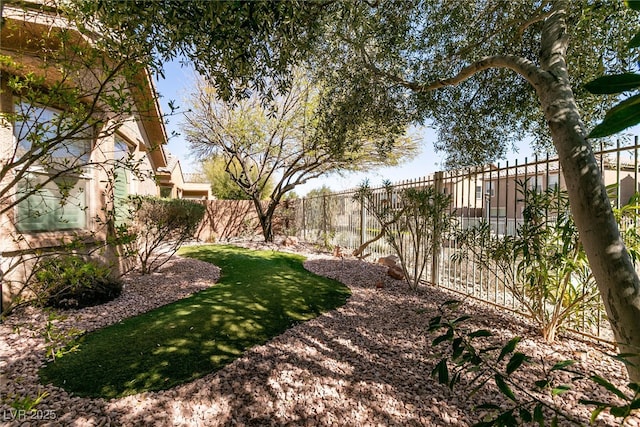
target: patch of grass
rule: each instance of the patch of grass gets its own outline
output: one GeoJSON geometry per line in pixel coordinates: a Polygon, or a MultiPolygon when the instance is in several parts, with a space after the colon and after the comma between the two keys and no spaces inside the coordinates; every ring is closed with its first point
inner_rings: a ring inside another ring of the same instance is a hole
{"type": "Polygon", "coordinates": [[[270,251],[255,251],[229,246],[213,245],[183,248],[182,255],[213,263],[222,269],[222,277],[216,285],[187,298],[88,334],[78,340],[79,350],[44,366],[40,371],[41,379],[46,383],[50,382],[80,396],[112,398],[153,390],[162,390],[196,379],[221,368],[240,356],[247,348],[264,343],[297,323],[308,320],[344,304],[351,292],[339,282],[320,277],[303,269],[301,256],[270,251]]]}

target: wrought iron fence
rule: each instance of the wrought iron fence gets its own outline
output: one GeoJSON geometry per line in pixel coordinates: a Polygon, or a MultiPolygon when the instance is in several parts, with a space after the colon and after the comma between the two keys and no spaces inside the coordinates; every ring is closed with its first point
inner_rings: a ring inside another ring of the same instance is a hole
{"type": "MultiPolygon", "coordinates": [[[[566,188],[558,158],[536,158],[460,170],[439,172],[425,177],[394,183],[390,201],[386,190],[382,187],[372,190],[376,203],[392,203],[403,189],[413,187],[435,186],[441,191],[451,195],[451,211],[458,229],[465,229],[486,222],[493,236],[514,235],[523,221],[525,203],[516,186],[525,185],[530,189],[566,188]]],[[[346,254],[378,235],[381,226],[355,197],[356,189],[304,199],[299,205],[296,215],[298,237],[307,242],[327,246],[340,246],[346,254]]],[[[438,255],[428,265],[422,279],[427,282],[493,305],[526,315],[521,304],[504,285],[499,271],[490,271],[474,262],[470,257],[454,260],[453,255],[463,250],[453,234],[448,234],[444,238],[438,255]]],[[[611,191],[610,196],[614,207],[624,206],[639,189],[638,182],[638,136],[627,145],[618,143],[615,147],[600,147],[596,154],[605,183],[611,191]]],[[[602,306],[596,315],[597,321],[593,322],[585,318],[570,319],[569,323],[573,331],[607,341],[614,340],[602,306]]],[[[368,246],[366,251],[369,261],[391,254],[393,250],[385,239],[379,239],[368,246]]]]}

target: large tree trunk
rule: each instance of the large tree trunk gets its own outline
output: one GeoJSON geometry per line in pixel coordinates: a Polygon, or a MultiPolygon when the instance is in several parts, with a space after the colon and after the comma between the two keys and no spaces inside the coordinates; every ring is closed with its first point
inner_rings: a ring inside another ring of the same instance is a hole
{"type": "MultiPolygon", "coordinates": [[[[567,34],[563,15],[560,13],[547,21],[542,40],[541,66],[550,74],[546,82],[536,87],[560,161],[567,187],[572,213],[595,279],[598,285],[618,346],[622,353],[640,353],[640,283],[634,267],[622,241],[601,174],[600,169],[586,135],[569,81],[565,59],[567,34]]],[[[640,382],[640,357],[629,358],[637,366],[627,365],[627,369],[632,381],[640,382]]]]}
{"type": "MultiPolygon", "coordinates": [[[[543,101],[543,106],[548,114],[552,137],[558,153],[567,187],[572,213],[595,279],[597,283],[618,345],[622,353],[640,353],[640,283],[634,267],[621,239],[619,231],[596,159],[582,129],[576,110],[561,107],[565,104],[572,104],[572,99],[562,94],[562,90],[550,88],[550,92],[543,101]]],[[[633,381],[640,381],[640,357],[636,357],[634,362],[637,366],[628,365],[628,371],[633,381]]]]}

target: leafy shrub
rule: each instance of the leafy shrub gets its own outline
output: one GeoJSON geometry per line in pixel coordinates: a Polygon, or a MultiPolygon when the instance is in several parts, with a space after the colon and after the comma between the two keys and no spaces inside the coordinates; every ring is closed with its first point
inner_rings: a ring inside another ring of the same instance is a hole
{"type": "Polygon", "coordinates": [[[362,204],[370,215],[374,217],[380,225],[379,233],[372,239],[364,243],[353,252],[354,256],[361,256],[365,248],[370,244],[384,237],[392,247],[398,256],[406,280],[410,287],[415,290],[422,279],[428,263],[432,262],[432,256],[439,251],[443,236],[450,231],[452,224],[452,215],[450,211],[451,196],[441,192],[433,186],[429,186],[418,188],[409,188],[397,190],[389,181],[384,182],[383,192],[374,192],[365,181],[360,187],[354,198],[362,204]]]}
{"type": "Polygon", "coordinates": [[[400,193],[401,214],[396,222],[392,224],[387,234],[387,239],[399,257],[407,282],[412,289],[417,289],[420,282],[423,278],[427,265],[433,261],[432,256],[438,253],[443,236],[451,229],[452,217],[450,210],[451,196],[440,192],[433,185],[421,188],[411,188],[403,189],[400,193]]]}
{"type": "Polygon", "coordinates": [[[135,244],[142,274],[148,274],[156,270],[170,259],[183,243],[193,238],[205,214],[205,206],[199,203],[182,199],[162,199],[154,197],[137,197],[132,199],[134,208],[133,224],[137,237],[135,244]]]}
{"type": "MultiPolygon", "coordinates": [[[[636,418],[640,407],[640,383],[630,383],[624,388],[620,388],[596,373],[582,368],[574,360],[559,360],[549,367],[543,358],[539,361],[527,354],[516,350],[521,338],[516,336],[504,344],[487,329],[476,329],[465,325],[472,316],[457,313],[461,304],[459,300],[448,300],[439,307],[440,314],[429,319],[429,332],[440,334],[431,340],[433,346],[441,346],[443,358],[432,368],[431,374],[439,383],[447,385],[451,390],[458,388],[468,392],[468,397],[475,395],[479,390],[494,387],[491,401],[476,405],[473,409],[485,412],[483,420],[473,425],[480,427],[496,426],[513,427],[524,425],[554,426],[563,425],[585,425],[573,412],[566,410],[562,396],[581,382],[587,382],[589,388],[597,388],[597,401],[584,396],[577,401],[583,405],[596,408],[591,410],[590,425],[595,425],[600,414],[607,409],[613,417],[620,419],[620,425],[626,425],[626,421],[636,418]],[[500,404],[495,399],[501,394],[508,402],[500,404]],[[515,375],[519,371],[528,371],[528,375],[515,375]]],[[[620,354],[612,357],[627,364],[630,354],[620,354]]]]}
{"type": "Polygon", "coordinates": [[[62,308],[79,308],[101,304],[109,301],[119,296],[122,290],[122,283],[112,276],[110,268],[92,260],[86,260],[78,256],[60,256],[43,259],[37,267],[37,271],[34,276],[34,286],[41,305],[62,308]]]}
{"type": "Polygon", "coordinates": [[[520,181],[516,184],[525,204],[522,223],[518,227],[514,236],[494,235],[486,222],[459,232],[457,238],[463,249],[453,256],[459,261],[469,256],[487,272],[496,272],[496,280],[509,291],[531,317],[546,341],[552,342],[556,339],[557,333],[574,319],[596,322],[600,297],[573,219],[570,214],[567,193],[554,188],[541,192],[527,185],[527,181],[520,181]]]}

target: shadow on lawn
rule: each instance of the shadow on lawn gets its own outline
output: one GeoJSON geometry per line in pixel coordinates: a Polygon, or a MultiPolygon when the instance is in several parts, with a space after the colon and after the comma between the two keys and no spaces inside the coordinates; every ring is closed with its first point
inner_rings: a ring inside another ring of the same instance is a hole
{"type": "Polygon", "coordinates": [[[152,390],[163,390],[195,379],[217,370],[239,357],[248,348],[265,342],[301,321],[307,320],[344,303],[349,294],[347,289],[338,283],[308,273],[301,266],[301,258],[286,254],[272,253],[260,254],[244,249],[216,246],[214,251],[203,247],[187,249],[187,255],[214,263],[222,269],[222,279],[214,286],[190,297],[86,335],[80,341],[80,351],[66,356],[42,369],[41,377],[81,396],[104,397],[117,397],[152,390]]]}
{"type": "Polygon", "coordinates": [[[3,426],[44,425],[81,425],[83,420],[94,419],[108,413],[107,402],[98,400],[91,403],[91,411],[85,411],[81,404],[71,407],[59,403],[61,396],[69,397],[65,391],[50,385],[39,384],[37,371],[45,357],[45,344],[43,339],[45,323],[41,316],[27,316],[25,321],[14,322],[13,317],[0,324],[0,334],[4,346],[0,360],[0,414],[3,426]]]}
{"type": "MultiPolygon", "coordinates": [[[[496,404],[506,403],[498,392],[480,393],[469,401],[429,377],[433,367],[442,356],[440,347],[431,347],[432,336],[428,332],[428,319],[436,313],[437,306],[452,297],[433,288],[422,294],[416,294],[390,279],[382,279],[387,281],[385,290],[375,290],[371,283],[353,286],[354,294],[346,306],[288,330],[265,345],[253,348],[225,368],[200,380],[149,396],[145,411],[122,414],[123,425],[154,421],[160,425],[182,424],[195,425],[422,425],[430,426],[467,425],[480,421],[480,414],[472,410],[473,406],[486,401],[487,396],[496,404]]],[[[465,306],[465,312],[475,317],[481,326],[498,332],[509,331],[516,334],[531,333],[525,322],[519,325],[507,317],[494,323],[496,315],[465,306]]],[[[351,261],[312,261],[331,263],[334,270],[349,269],[351,261]]],[[[586,409],[580,415],[587,424],[589,415],[586,409]]],[[[380,278],[384,277],[384,270],[372,264],[371,269],[380,269],[380,278]]]]}

